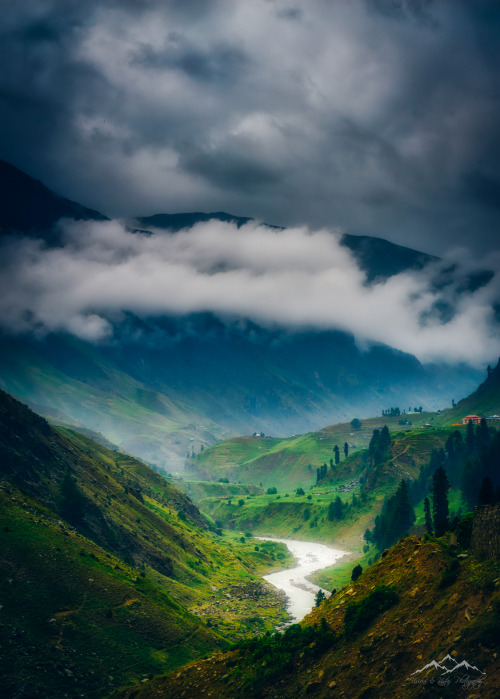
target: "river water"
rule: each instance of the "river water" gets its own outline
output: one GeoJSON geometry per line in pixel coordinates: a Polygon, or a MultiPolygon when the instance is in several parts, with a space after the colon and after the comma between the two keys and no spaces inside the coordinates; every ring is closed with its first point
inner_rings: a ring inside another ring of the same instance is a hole
{"type": "MultiPolygon", "coordinates": [[[[315,595],[321,588],[307,580],[306,576],[314,572],[333,565],[348,553],[321,544],[296,540],[265,537],[255,537],[263,540],[267,540],[279,542],[285,544],[297,561],[296,567],[264,576],[265,580],[286,593],[288,599],[287,610],[295,624],[311,611],[315,604],[315,595]]],[[[329,594],[332,590],[324,590],[329,594]]]]}

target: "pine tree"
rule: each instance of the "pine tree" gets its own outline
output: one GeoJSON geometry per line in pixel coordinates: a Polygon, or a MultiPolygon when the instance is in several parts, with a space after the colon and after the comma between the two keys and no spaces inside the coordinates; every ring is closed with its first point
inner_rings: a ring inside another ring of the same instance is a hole
{"type": "Polygon", "coordinates": [[[474,427],[472,422],[470,419],[467,424],[465,441],[466,445],[466,452],[468,456],[472,455],[474,453],[476,444],[474,427]]]}
{"type": "Polygon", "coordinates": [[[482,481],[479,492],[477,502],[478,506],[489,505],[493,505],[495,502],[495,497],[494,488],[491,479],[487,476],[485,476],[482,481]]]}
{"type": "Polygon", "coordinates": [[[339,446],[337,445],[335,445],[333,450],[334,452],[335,463],[337,466],[340,462],[340,453],[339,446]]]}
{"type": "Polygon", "coordinates": [[[407,534],[415,519],[415,514],[409,498],[409,487],[407,481],[402,480],[395,494],[385,501],[381,514],[376,516],[372,539],[379,549],[383,549],[391,545],[407,534]]]}
{"type": "Polygon", "coordinates": [[[409,486],[407,481],[402,479],[396,493],[394,506],[390,524],[397,539],[408,534],[410,528],[413,524],[415,520],[415,513],[409,499],[409,486]]]}
{"type": "Polygon", "coordinates": [[[326,599],[326,596],[322,589],[319,589],[316,594],[315,599],[315,607],[319,607],[322,602],[326,599]]]}
{"type": "Polygon", "coordinates": [[[433,476],[432,496],[433,504],[433,516],[434,528],[436,536],[442,536],[449,527],[449,523],[448,519],[449,515],[448,498],[447,494],[450,487],[446,470],[441,465],[435,472],[433,476]]]}
{"type": "Polygon", "coordinates": [[[351,580],[355,582],[361,575],[362,573],[362,566],[358,564],[352,571],[351,578],[351,580]]]}
{"type": "Polygon", "coordinates": [[[334,503],[335,518],[339,520],[343,519],[343,507],[341,497],[337,496],[334,503]]]}
{"type": "Polygon", "coordinates": [[[328,519],[329,521],[333,521],[335,518],[335,505],[333,501],[329,503],[328,510],[328,515],[327,513],[328,519]]]}
{"type": "Polygon", "coordinates": [[[378,429],[374,429],[373,432],[369,445],[368,451],[370,456],[373,457],[373,455],[377,446],[379,437],[380,436],[380,432],[378,429]]]}
{"type": "Polygon", "coordinates": [[[488,447],[490,438],[488,425],[486,421],[483,417],[480,423],[476,429],[476,448],[480,454],[488,447]]]}
{"type": "Polygon", "coordinates": [[[463,497],[469,507],[473,507],[476,503],[478,491],[478,483],[480,483],[483,471],[481,462],[475,455],[466,460],[461,472],[460,483],[463,497]]]}
{"type": "Polygon", "coordinates": [[[424,502],[425,524],[426,530],[429,535],[433,534],[432,520],[430,507],[430,503],[428,497],[425,497],[424,502]]]}
{"type": "Polygon", "coordinates": [[[346,442],[345,441],[343,448],[345,456],[345,458],[347,458],[349,453],[349,444],[346,442]]]}
{"type": "Polygon", "coordinates": [[[448,463],[455,464],[455,442],[454,435],[450,434],[446,441],[445,446],[445,450],[447,457],[448,463]]]}
{"type": "Polygon", "coordinates": [[[380,433],[378,443],[378,447],[384,456],[390,444],[391,440],[389,430],[385,424],[380,433]]]}

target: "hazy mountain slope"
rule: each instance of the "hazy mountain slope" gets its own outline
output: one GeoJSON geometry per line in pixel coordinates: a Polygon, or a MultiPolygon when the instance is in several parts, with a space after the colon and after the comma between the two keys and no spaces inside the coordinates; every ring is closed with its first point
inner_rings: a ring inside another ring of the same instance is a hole
{"type": "Polygon", "coordinates": [[[464,392],[476,387],[479,373],[469,368],[423,367],[414,358],[383,347],[376,347],[365,353],[359,351],[350,337],[338,333],[308,334],[285,336],[249,327],[245,330],[225,327],[213,318],[205,316],[170,322],[169,329],[163,325],[159,340],[150,340],[146,331],[142,342],[121,341],[109,346],[97,346],[66,336],[51,336],[45,339],[3,338],[0,343],[0,386],[57,419],[69,419],[99,432],[121,448],[172,471],[181,470],[187,451],[211,444],[230,433],[251,434],[255,431],[283,435],[318,429],[323,425],[377,413],[391,405],[423,405],[436,409],[450,403],[459,380],[464,392]]]}
{"type": "Polygon", "coordinates": [[[47,415],[63,421],[72,421],[100,432],[122,449],[171,470],[177,470],[182,463],[191,440],[195,439],[197,444],[211,444],[225,434],[224,430],[201,413],[178,398],[153,390],[120,370],[94,346],[67,336],[53,336],[42,340],[4,338],[0,344],[0,387],[27,401],[47,415]]]}
{"type": "Polygon", "coordinates": [[[390,405],[422,405],[428,409],[442,408],[449,404],[458,391],[469,392],[476,386],[481,373],[469,367],[421,365],[414,357],[383,346],[375,346],[364,352],[360,351],[353,338],[340,332],[306,333],[290,334],[262,329],[250,323],[226,325],[208,314],[153,324],[143,329],[142,342],[129,342],[125,336],[121,343],[102,349],[122,370],[159,391],[181,397],[217,422],[243,434],[259,431],[282,436],[319,428],[323,425],[377,414],[390,405]],[[162,340],[155,341],[161,330],[164,334],[162,340]]]}
{"type": "Polygon", "coordinates": [[[325,697],[338,696],[383,699],[427,696],[438,697],[456,696],[455,676],[468,676],[469,696],[496,697],[500,694],[500,664],[497,628],[500,621],[500,590],[495,582],[500,573],[498,561],[482,562],[471,556],[459,562],[444,542],[431,541],[426,543],[415,536],[401,541],[358,579],[316,608],[291,635],[281,650],[272,650],[271,642],[241,645],[241,649],[187,666],[175,674],[154,680],[123,694],[127,697],[167,697],[199,696],[202,690],[221,697],[325,697]],[[443,684],[443,670],[436,672],[432,665],[423,673],[412,675],[430,663],[444,660],[450,670],[464,659],[469,665],[451,675],[451,682],[443,684]],[[346,611],[355,603],[365,612],[359,615],[359,631],[345,625],[346,611]],[[443,573],[456,560],[458,567],[456,579],[442,585],[443,573]],[[378,613],[374,594],[388,601],[378,613]],[[383,593],[375,593],[377,586],[383,586],[383,593]]]}
{"type": "Polygon", "coordinates": [[[60,218],[106,220],[106,216],[101,213],[85,207],[78,203],[69,200],[54,193],[39,181],[33,178],[6,162],[0,160],[0,193],[1,197],[0,216],[0,232],[18,231],[23,233],[38,234],[43,233],[46,240],[47,233],[60,218]]]}

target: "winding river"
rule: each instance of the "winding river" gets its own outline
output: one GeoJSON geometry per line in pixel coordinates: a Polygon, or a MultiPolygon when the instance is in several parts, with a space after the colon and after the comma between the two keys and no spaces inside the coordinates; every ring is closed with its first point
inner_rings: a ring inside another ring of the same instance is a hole
{"type": "Polygon", "coordinates": [[[295,624],[311,611],[315,604],[315,595],[321,588],[307,580],[306,576],[316,571],[333,565],[348,553],[322,544],[295,540],[266,537],[255,537],[264,540],[275,541],[285,544],[297,561],[297,565],[293,568],[284,570],[264,576],[264,579],[285,592],[288,598],[287,610],[295,624]]]}

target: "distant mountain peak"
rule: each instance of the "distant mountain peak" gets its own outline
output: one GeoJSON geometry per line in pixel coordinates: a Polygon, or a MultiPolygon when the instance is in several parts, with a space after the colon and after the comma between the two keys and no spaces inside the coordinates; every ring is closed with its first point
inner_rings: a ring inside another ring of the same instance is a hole
{"type": "Polygon", "coordinates": [[[224,212],[207,212],[188,212],[168,214],[169,213],[161,213],[150,216],[138,217],[134,220],[143,226],[148,226],[168,230],[175,232],[192,226],[201,222],[207,222],[211,220],[216,220],[224,222],[233,223],[239,228],[253,220],[252,218],[238,216],[224,212]]]}
{"type": "Polygon", "coordinates": [[[108,220],[105,215],[56,194],[40,181],[28,175],[11,164],[0,160],[0,192],[2,203],[0,211],[0,233],[19,232],[26,234],[31,234],[49,231],[60,218],[69,218],[77,220],[108,220]]]}

